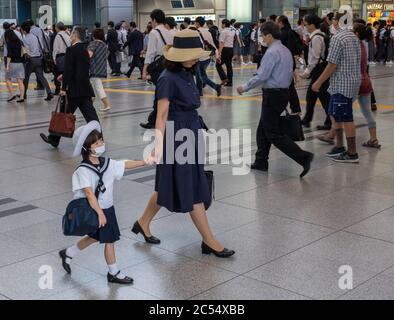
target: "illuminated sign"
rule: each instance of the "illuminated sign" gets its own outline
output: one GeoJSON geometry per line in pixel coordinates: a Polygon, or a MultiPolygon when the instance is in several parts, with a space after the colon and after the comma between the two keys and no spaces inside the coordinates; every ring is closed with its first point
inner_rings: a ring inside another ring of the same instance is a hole
{"type": "Polygon", "coordinates": [[[394,11],[394,4],[385,4],[385,10],[390,11],[394,11]]]}
{"type": "Polygon", "coordinates": [[[381,3],[374,3],[372,4],[368,4],[367,6],[367,10],[383,10],[384,5],[381,3]]]}
{"type": "Polygon", "coordinates": [[[202,16],[206,21],[211,20],[215,21],[216,20],[216,16],[214,15],[191,15],[193,16],[185,15],[169,15],[174,18],[177,23],[182,23],[186,17],[188,17],[192,20],[190,21],[195,21],[198,16],[202,16]]]}
{"type": "Polygon", "coordinates": [[[227,0],[227,17],[229,18],[233,18],[240,22],[248,22],[252,21],[252,1],[250,0],[227,0]]]}

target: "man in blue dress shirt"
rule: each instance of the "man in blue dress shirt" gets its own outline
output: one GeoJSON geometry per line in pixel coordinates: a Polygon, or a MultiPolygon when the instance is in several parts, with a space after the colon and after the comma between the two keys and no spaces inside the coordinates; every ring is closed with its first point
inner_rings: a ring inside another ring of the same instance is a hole
{"type": "Polygon", "coordinates": [[[293,60],[291,52],[280,42],[280,28],[273,22],[267,22],[261,26],[261,32],[264,43],[268,48],[262,60],[256,76],[250,80],[243,86],[237,88],[238,94],[242,94],[256,87],[263,87],[263,93],[262,113],[257,131],[257,143],[258,149],[256,153],[256,159],[251,168],[257,170],[264,171],[268,171],[268,161],[270,148],[272,144],[303,167],[303,171],[300,176],[302,179],[309,171],[313,158],[313,154],[303,150],[293,141],[280,130],[280,116],[286,108],[289,101],[289,88],[292,82],[293,76],[293,60]]]}

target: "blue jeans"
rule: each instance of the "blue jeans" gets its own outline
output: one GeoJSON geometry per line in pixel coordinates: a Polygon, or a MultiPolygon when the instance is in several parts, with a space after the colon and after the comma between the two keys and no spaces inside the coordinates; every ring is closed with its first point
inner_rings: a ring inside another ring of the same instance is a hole
{"type": "Polygon", "coordinates": [[[196,76],[197,82],[197,86],[200,92],[201,93],[202,93],[203,85],[204,83],[211,87],[211,88],[216,89],[217,85],[210,79],[209,78],[206,72],[206,70],[210,63],[210,60],[205,60],[207,61],[200,61],[197,68],[197,78],[196,76]]]}

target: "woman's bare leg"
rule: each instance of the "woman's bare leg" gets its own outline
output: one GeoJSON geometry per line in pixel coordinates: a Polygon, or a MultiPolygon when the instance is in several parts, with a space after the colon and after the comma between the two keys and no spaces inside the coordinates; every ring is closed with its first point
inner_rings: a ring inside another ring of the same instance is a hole
{"type": "Polygon", "coordinates": [[[157,192],[154,192],[149,200],[147,205],[143,214],[138,220],[138,221],[144,232],[147,237],[153,236],[152,235],[150,231],[150,224],[153,219],[160,209],[161,207],[157,204],[157,200],[158,196],[157,192]]]}

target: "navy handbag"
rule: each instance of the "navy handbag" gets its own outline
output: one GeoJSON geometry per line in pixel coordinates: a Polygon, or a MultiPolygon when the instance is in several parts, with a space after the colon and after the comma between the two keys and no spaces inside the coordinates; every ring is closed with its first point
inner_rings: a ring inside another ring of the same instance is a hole
{"type": "MultiPolygon", "coordinates": [[[[83,236],[95,232],[99,227],[98,217],[96,212],[90,205],[87,198],[79,198],[71,201],[68,205],[65,213],[63,217],[62,226],[64,236],[83,236]]],[[[96,198],[98,199],[99,194],[105,192],[105,187],[102,179],[105,172],[108,168],[109,163],[109,159],[105,158],[104,164],[100,170],[91,165],[87,162],[82,162],[79,167],[85,167],[95,172],[99,177],[99,181],[95,193],[96,198]]]]}

